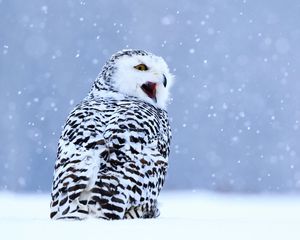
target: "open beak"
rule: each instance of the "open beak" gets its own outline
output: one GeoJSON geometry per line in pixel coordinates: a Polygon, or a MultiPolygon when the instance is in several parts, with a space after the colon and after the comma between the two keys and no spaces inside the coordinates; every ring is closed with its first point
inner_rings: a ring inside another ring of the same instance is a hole
{"type": "Polygon", "coordinates": [[[151,82],[147,81],[149,82],[144,83],[141,87],[142,90],[146,93],[149,98],[150,98],[155,102],[157,102],[156,93],[157,83],[151,82]]]}
{"type": "MultiPolygon", "coordinates": [[[[157,84],[159,83],[156,83],[148,81],[149,82],[147,82],[142,85],[141,84],[141,89],[146,93],[149,98],[150,98],[155,102],[157,102],[156,91],[157,93],[157,84]]],[[[167,85],[167,79],[165,75],[163,73],[163,76],[162,83],[165,88],[167,85]]]]}

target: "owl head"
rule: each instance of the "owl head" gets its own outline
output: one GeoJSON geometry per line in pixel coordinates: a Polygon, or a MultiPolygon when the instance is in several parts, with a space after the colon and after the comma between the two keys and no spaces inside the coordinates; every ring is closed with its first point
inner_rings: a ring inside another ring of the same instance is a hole
{"type": "Polygon", "coordinates": [[[169,91],[174,79],[165,61],[160,57],[148,52],[140,50],[123,50],[113,55],[106,63],[103,68],[102,71],[96,80],[91,91],[92,95],[102,90],[115,92],[135,97],[142,100],[150,103],[160,108],[165,109],[169,99],[169,91]]]}

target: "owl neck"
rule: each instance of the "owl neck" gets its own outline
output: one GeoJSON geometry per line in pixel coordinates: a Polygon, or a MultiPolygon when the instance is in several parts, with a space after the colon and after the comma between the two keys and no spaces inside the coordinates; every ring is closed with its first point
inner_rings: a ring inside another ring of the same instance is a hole
{"type": "Polygon", "coordinates": [[[90,98],[91,97],[104,96],[105,93],[110,92],[115,93],[119,92],[111,85],[111,83],[109,79],[104,79],[101,74],[100,74],[94,82],[94,83],[89,93],[90,98]]]}

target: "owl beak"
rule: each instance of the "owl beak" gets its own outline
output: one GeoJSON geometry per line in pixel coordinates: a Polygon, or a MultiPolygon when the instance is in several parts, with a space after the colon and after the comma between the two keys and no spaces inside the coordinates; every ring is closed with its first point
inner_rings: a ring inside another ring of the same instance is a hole
{"type": "Polygon", "coordinates": [[[156,91],[157,83],[149,82],[144,83],[141,87],[141,89],[145,92],[147,96],[153,100],[155,102],[157,102],[156,93],[156,91]]]}
{"type": "Polygon", "coordinates": [[[167,79],[165,75],[163,73],[163,86],[166,87],[167,85],[167,79]]]}

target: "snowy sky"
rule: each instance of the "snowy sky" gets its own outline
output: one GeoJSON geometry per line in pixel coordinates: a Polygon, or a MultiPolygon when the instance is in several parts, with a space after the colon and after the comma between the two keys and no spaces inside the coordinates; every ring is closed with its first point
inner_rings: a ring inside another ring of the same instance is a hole
{"type": "Polygon", "coordinates": [[[0,0],[0,189],[40,191],[50,191],[57,144],[62,125],[71,109],[86,96],[94,80],[107,58],[116,51],[125,48],[140,48],[164,56],[177,80],[172,91],[173,101],[169,108],[169,113],[172,120],[173,137],[169,172],[165,188],[174,189],[204,189],[229,192],[234,191],[249,192],[272,191],[280,192],[299,191],[300,187],[300,128],[300,83],[299,79],[300,49],[300,4],[298,0],[276,1],[221,0],[207,1],[190,0],[184,1],[92,1],[74,0],[62,1],[30,0],[26,1],[0,0]]]}

